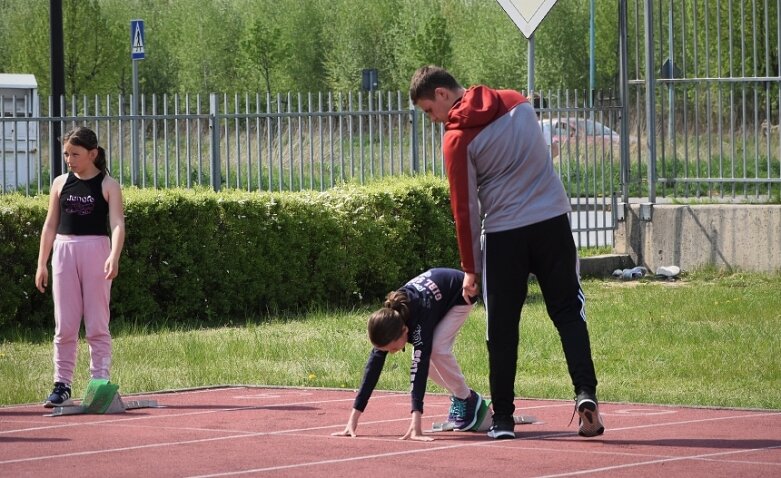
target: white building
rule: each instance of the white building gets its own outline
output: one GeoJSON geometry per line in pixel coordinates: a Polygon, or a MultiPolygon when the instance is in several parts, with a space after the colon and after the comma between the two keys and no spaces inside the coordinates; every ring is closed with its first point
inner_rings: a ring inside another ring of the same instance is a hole
{"type": "Polygon", "coordinates": [[[11,192],[30,183],[37,177],[39,161],[35,158],[41,158],[37,154],[39,146],[39,132],[37,119],[39,115],[39,100],[37,92],[37,82],[33,74],[12,74],[0,73],[0,121],[3,125],[0,129],[0,161],[2,165],[0,172],[0,192],[11,192]]]}

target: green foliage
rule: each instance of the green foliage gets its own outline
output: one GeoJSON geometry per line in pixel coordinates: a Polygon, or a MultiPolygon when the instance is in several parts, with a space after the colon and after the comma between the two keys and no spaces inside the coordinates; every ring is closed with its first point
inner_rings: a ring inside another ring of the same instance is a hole
{"type": "MultiPolygon", "coordinates": [[[[166,39],[171,41],[171,49],[175,59],[178,73],[177,87],[180,93],[227,91],[236,91],[238,50],[237,43],[245,26],[242,12],[234,8],[231,2],[224,0],[216,2],[204,2],[197,0],[179,0],[161,8],[160,25],[149,25],[159,29],[166,39]],[[170,29],[165,34],[162,29],[170,29]]],[[[250,89],[255,90],[255,85],[250,89]]]]}
{"type": "Polygon", "coordinates": [[[448,28],[447,19],[440,14],[429,17],[426,21],[423,31],[419,32],[413,36],[412,43],[417,55],[415,59],[419,65],[430,64],[438,65],[448,69],[452,62],[453,51],[451,43],[452,41],[452,35],[448,28]]]}
{"type": "Polygon", "coordinates": [[[0,327],[5,327],[15,322],[23,326],[48,323],[52,322],[52,314],[41,310],[50,311],[52,306],[50,295],[41,294],[35,287],[34,279],[36,270],[40,232],[46,215],[47,197],[27,197],[17,194],[13,194],[0,197],[0,271],[2,271],[2,287],[0,287],[0,327]]]}
{"type": "Polygon", "coordinates": [[[32,0],[28,2],[21,0],[14,0],[2,5],[4,10],[0,10],[0,16],[6,24],[6,29],[0,32],[3,36],[0,41],[7,56],[6,63],[0,66],[4,72],[15,73],[31,73],[35,75],[42,92],[50,90],[42,87],[50,84],[51,77],[49,59],[50,46],[49,41],[49,15],[48,2],[44,0],[32,0]],[[14,48],[6,48],[5,45],[12,45],[14,48]]]}
{"type": "Polygon", "coordinates": [[[277,91],[323,91],[327,89],[326,82],[326,72],[323,60],[326,42],[323,22],[321,21],[323,4],[318,0],[299,0],[288,5],[285,9],[285,14],[278,19],[282,27],[282,34],[285,42],[289,47],[288,55],[278,69],[281,76],[279,87],[277,91]]]}
{"type": "MultiPolygon", "coordinates": [[[[260,81],[272,93],[290,91],[357,90],[362,68],[378,68],[383,90],[405,90],[412,71],[423,63],[436,63],[448,67],[467,84],[479,83],[518,88],[525,86],[527,42],[497,2],[458,0],[390,0],[378,2],[347,0],[221,0],[216,2],[127,0],[66,0],[63,5],[68,94],[100,94],[120,90],[127,93],[130,82],[129,21],[137,17],[145,20],[147,53],[139,72],[146,93],[193,93],[258,91],[260,81]]],[[[773,2],[717,2],[716,8],[707,0],[695,0],[684,2],[655,2],[655,49],[690,69],[689,76],[713,77],[773,75],[777,69],[779,53],[775,27],[778,6],[773,2]],[[668,29],[673,32],[675,51],[668,52],[668,29]],[[729,53],[747,48],[752,45],[746,56],[729,53]]],[[[538,89],[587,88],[589,67],[589,0],[572,0],[557,3],[535,32],[536,82],[538,89]]],[[[0,70],[35,73],[45,95],[49,84],[49,48],[48,3],[44,0],[5,0],[0,2],[0,44],[15,46],[0,52],[0,70]]],[[[596,2],[595,33],[597,88],[615,88],[617,76],[618,19],[617,2],[596,2]]],[[[631,54],[643,39],[643,2],[628,2],[629,71],[644,71],[644,57],[631,54]]]]}
{"type": "Polygon", "coordinates": [[[262,78],[266,93],[272,93],[272,72],[279,64],[278,60],[286,56],[289,49],[282,39],[282,31],[273,18],[265,17],[257,17],[251,27],[247,38],[241,42],[242,50],[247,56],[251,72],[257,70],[262,78]]]}
{"type": "MultiPolygon", "coordinates": [[[[0,15],[0,39],[8,38],[9,22],[10,15],[3,13],[5,14],[0,15]]],[[[8,64],[11,50],[10,48],[2,48],[0,51],[0,71],[5,71],[4,65],[8,64]]],[[[10,0],[0,0],[0,12],[8,12],[10,9],[10,0]]]]}
{"type": "Polygon", "coordinates": [[[110,93],[119,93],[125,95],[132,94],[132,63],[129,59],[130,55],[128,44],[129,38],[129,23],[131,19],[143,19],[145,23],[145,58],[138,64],[139,86],[140,92],[157,93],[173,93],[181,90],[177,89],[178,73],[178,61],[172,48],[179,41],[172,37],[174,33],[165,20],[167,14],[165,8],[155,8],[165,3],[154,0],[142,0],[143,9],[129,2],[119,0],[109,2],[103,1],[103,11],[111,23],[112,33],[119,39],[116,43],[118,56],[117,61],[111,67],[118,75],[118,84],[110,93]],[[139,10],[148,11],[148,14],[140,15],[139,10]]]}
{"type": "MultiPolygon", "coordinates": [[[[359,89],[361,82],[361,71],[365,68],[377,68],[380,73],[380,81],[389,76],[388,72],[394,65],[393,57],[387,50],[388,43],[396,40],[386,37],[388,31],[395,31],[394,26],[397,21],[397,0],[379,2],[356,2],[346,1],[328,2],[329,7],[323,9],[323,39],[326,43],[323,53],[327,87],[336,91],[347,91],[359,89]]],[[[381,84],[382,89],[397,89],[387,85],[381,84]]]]}
{"type": "Polygon", "coordinates": [[[118,29],[112,27],[107,18],[102,12],[98,0],[64,0],[62,7],[67,14],[63,14],[63,41],[68,47],[64,52],[65,91],[76,96],[95,92],[93,85],[101,85],[100,93],[106,93],[113,90],[118,82],[112,78],[115,74],[112,67],[121,63],[122,59],[128,58],[119,54],[128,43],[129,34],[120,36],[118,29]]]}
{"type": "MultiPolygon", "coordinates": [[[[673,149],[672,143],[669,139],[657,150],[656,195],[663,197],[713,197],[741,195],[754,197],[764,202],[777,202],[781,189],[781,185],[764,180],[781,177],[781,162],[771,153],[777,149],[777,143],[763,144],[767,140],[749,137],[744,141],[736,141],[734,146],[735,154],[731,155],[732,145],[725,142],[723,148],[713,147],[713,153],[701,158],[696,156],[696,144],[706,144],[707,139],[698,138],[693,135],[687,138],[680,134],[676,136],[677,149],[673,149]],[[712,182],[712,177],[720,177],[720,182],[712,182]],[[743,178],[757,178],[754,183],[743,178]],[[755,139],[760,147],[755,149],[755,139]],[[702,178],[701,183],[692,180],[702,178]]],[[[570,197],[608,197],[614,194],[621,194],[622,175],[619,165],[619,153],[617,145],[603,147],[598,144],[582,144],[562,143],[561,154],[554,159],[554,165],[570,197]]],[[[647,152],[632,144],[627,172],[629,197],[648,197],[648,175],[647,152]]]]}
{"type": "MultiPolygon", "coordinates": [[[[588,85],[589,71],[589,17],[588,2],[558,2],[535,33],[535,68],[537,72],[535,84],[545,89],[572,88],[582,88],[588,85]],[[577,18],[582,21],[572,21],[577,18]],[[567,25],[561,29],[560,25],[567,25]]],[[[617,32],[616,17],[612,17],[610,26],[605,33],[615,37],[617,32]]],[[[611,56],[615,56],[614,49],[611,56]]]]}
{"type": "MultiPolygon", "coordinates": [[[[425,62],[448,66],[465,84],[486,83],[498,87],[525,87],[527,42],[497,2],[457,0],[387,0],[379,2],[348,0],[223,0],[207,2],[196,0],[159,1],[141,0],[66,0],[63,4],[67,86],[67,95],[129,93],[131,84],[131,62],[129,58],[129,23],[132,18],[145,20],[145,59],[138,64],[142,92],[152,94],[232,92],[355,91],[361,86],[361,69],[378,68],[381,90],[406,90],[411,73],[425,62]]],[[[535,33],[537,84],[541,88],[585,87],[588,58],[588,20],[586,0],[559,2],[535,33]]],[[[48,4],[47,0],[0,0],[0,44],[14,46],[0,51],[0,71],[33,73],[38,80],[41,95],[47,95],[50,87],[48,4]]],[[[600,74],[609,78],[615,77],[616,16],[614,10],[599,1],[598,60],[600,74]]]]}
{"type": "MultiPolygon", "coordinates": [[[[453,44],[454,56],[451,70],[463,85],[483,83],[498,88],[525,88],[527,81],[526,59],[528,42],[497,2],[467,2],[455,0],[443,2],[445,15],[453,32],[453,44]]],[[[540,42],[535,42],[536,48],[541,47],[540,42]]],[[[407,77],[405,87],[410,83],[407,77]]],[[[541,26],[538,32],[545,27],[541,26]]]]}
{"type": "MultiPolygon", "coordinates": [[[[114,320],[149,321],[165,317],[175,322],[215,322],[225,318],[258,317],[275,311],[288,312],[319,305],[349,306],[382,297],[404,280],[432,266],[459,266],[446,182],[440,178],[413,178],[395,178],[362,187],[348,185],[323,192],[282,193],[214,192],[206,190],[159,190],[128,188],[124,191],[127,235],[118,277],[112,285],[112,313],[114,320]]],[[[51,323],[51,297],[34,289],[34,277],[40,233],[47,207],[44,197],[25,198],[19,195],[0,195],[0,265],[9,284],[0,290],[0,325],[30,327],[51,323]]]]}

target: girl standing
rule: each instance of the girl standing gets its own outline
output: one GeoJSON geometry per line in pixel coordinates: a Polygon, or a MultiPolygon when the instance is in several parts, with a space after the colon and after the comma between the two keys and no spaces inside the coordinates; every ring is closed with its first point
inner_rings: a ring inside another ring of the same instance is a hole
{"type": "Polygon", "coordinates": [[[125,237],[125,231],[122,193],[119,183],[108,175],[105,151],[98,143],[96,134],[90,128],[78,127],[65,134],[63,141],[63,156],[70,171],[55,178],[52,184],[47,215],[41,234],[35,283],[40,292],[45,292],[48,282],[47,260],[52,252],[52,289],[54,305],[55,333],[53,342],[54,388],[45,402],[44,407],[71,406],[71,385],[76,360],[79,329],[83,318],[90,355],[90,374],[93,379],[108,379],[112,355],[112,343],[109,327],[110,312],[109,308],[111,283],[119,271],[119,260],[125,237]]]}

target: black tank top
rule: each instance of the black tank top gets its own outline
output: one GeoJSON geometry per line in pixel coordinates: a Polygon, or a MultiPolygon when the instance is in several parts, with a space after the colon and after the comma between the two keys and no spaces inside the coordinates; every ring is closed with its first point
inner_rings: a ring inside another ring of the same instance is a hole
{"type": "Polygon", "coordinates": [[[88,180],[81,180],[70,171],[60,194],[60,220],[57,233],[68,235],[108,235],[108,218],[109,206],[102,193],[102,182],[105,175],[102,171],[96,176],[88,180]]]}

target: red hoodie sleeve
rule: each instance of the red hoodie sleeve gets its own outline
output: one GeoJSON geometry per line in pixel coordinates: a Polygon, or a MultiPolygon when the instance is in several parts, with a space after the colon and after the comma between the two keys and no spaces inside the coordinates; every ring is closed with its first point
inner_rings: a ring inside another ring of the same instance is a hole
{"type": "MultiPolygon", "coordinates": [[[[476,190],[472,191],[470,187],[467,147],[471,138],[467,138],[468,134],[461,130],[452,130],[445,133],[443,144],[443,150],[447,175],[449,183],[451,208],[455,222],[456,233],[461,262],[461,267],[464,272],[471,273],[478,273],[475,252],[474,238],[479,236],[479,230],[474,231],[473,217],[470,211],[470,202],[477,201],[476,190]]],[[[476,225],[479,229],[479,217],[476,225]]]]}

